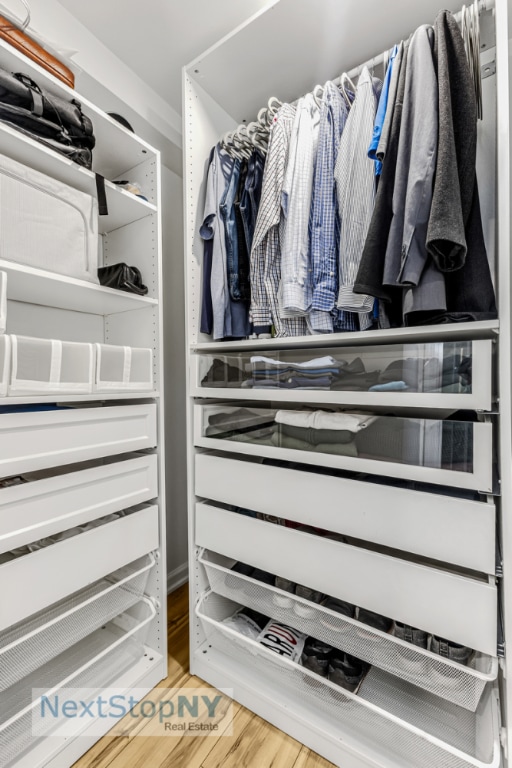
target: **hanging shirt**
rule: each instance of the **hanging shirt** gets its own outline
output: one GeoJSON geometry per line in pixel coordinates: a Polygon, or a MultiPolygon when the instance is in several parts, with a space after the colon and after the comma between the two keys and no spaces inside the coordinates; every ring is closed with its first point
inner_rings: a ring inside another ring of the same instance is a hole
{"type": "MultiPolygon", "coordinates": [[[[341,135],[349,113],[349,105],[337,86],[331,82],[325,84],[322,106],[320,110],[319,135],[312,196],[311,215],[310,260],[312,272],[312,298],[309,324],[313,333],[333,332],[333,312],[338,315],[338,309],[334,310],[337,295],[340,224],[334,171],[341,135]]],[[[345,330],[359,330],[358,320],[353,314],[340,311],[339,324],[345,322],[345,330]]]]}
{"type": "Polygon", "coordinates": [[[402,63],[404,56],[404,43],[402,40],[398,46],[398,50],[394,60],[388,91],[387,106],[378,144],[375,154],[378,160],[383,164],[387,151],[388,145],[393,119],[395,104],[397,96],[399,80],[402,63]]]}
{"type": "Polygon", "coordinates": [[[382,169],[382,163],[378,158],[376,154],[381,136],[386,114],[388,107],[388,103],[390,86],[395,60],[399,50],[396,44],[391,52],[379,101],[375,120],[373,134],[368,151],[369,158],[375,160],[375,175],[380,176],[382,169]]]}
{"type": "Polygon", "coordinates": [[[261,330],[274,324],[276,336],[297,336],[306,334],[306,326],[303,318],[281,319],[279,312],[278,295],[281,278],[281,244],[279,231],[281,218],[281,199],[291,133],[295,116],[295,108],[285,103],[279,110],[271,127],[268,152],[264,170],[261,199],[257,217],[251,253],[251,318],[255,327],[261,330]]]}
{"type": "Polygon", "coordinates": [[[281,317],[290,317],[307,314],[311,306],[312,290],[311,270],[309,260],[309,222],[313,184],[314,166],[318,142],[320,112],[312,94],[308,94],[299,100],[291,136],[288,161],[283,185],[282,196],[283,224],[281,245],[282,253],[282,285],[280,301],[281,317]]]}
{"type": "Polygon", "coordinates": [[[377,80],[373,82],[368,68],[364,67],[359,79],[356,96],[341,137],[335,172],[341,226],[339,268],[339,290],[337,307],[360,314],[361,330],[372,324],[371,316],[374,300],[372,296],[355,294],[353,289],[373,211],[375,195],[375,174],[372,161],[368,157],[367,150],[372,137],[378,97],[380,92],[381,82],[377,80]]]}

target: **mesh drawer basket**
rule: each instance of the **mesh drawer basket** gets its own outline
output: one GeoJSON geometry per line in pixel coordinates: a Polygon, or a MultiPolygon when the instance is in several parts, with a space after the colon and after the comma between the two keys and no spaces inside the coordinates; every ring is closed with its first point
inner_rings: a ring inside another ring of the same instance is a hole
{"type": "Polygon", "coordinates": [[[257,678],[261,686],[278,701],[287,695],[290,700],[299,700],[313,712],[325,719],[325,726],[342,739],[345,732],[351,738],[357,738],[372,746],[377,754],[386,755],[389,763],[399,768],[499,768],[501,756],[496,694],[492,686],[487,687],[476,714],[424,691],[374,667],[370,668],[356,696],[303,667],[268,650],[255,641],[240,634],[221,622],[240,606],[212,593],[208,593],[197,606],[196,612],[204,627],[211,648],[224,654],[230,667],[236,666],[252,679],[257,678]]]}
{"type": "Polygon", "coordinates": [[[53,730],[64,723],[64,718],[41,716],[41,698],[33,699],[33,689],[43,690],[48,698],[58,695],[60,689],[66,689],[66,698],[78,701],[93,700],[92,691],[102,690],[142,658],[144,651],[144,641],[149,624],[157,613],[150,599],[145,599],[114,620],[88,636],[61,654],[41,669],[29,675],[3,693],[0,699],[0,754],[2,758],[2,768],[8,766],[24,751],[33,745],[38,738],[46,737],[53,730]]]}
{"type": "Polygon", "coordinates": [[[22,336],[11,336],[12,348],[12,361],[8,395],[47,394],[57,393],[84,394],[92,393],[92,385],[94,361],[94,348],[92,344],[35,338],[22,336]]]}
{"type": "Polygon", "coordinates": [[[467,666],[463,666],[388,634],[373,629],[355,620],[330,610],[322,606],[230,570],[235,561],[214,553],[204,552],[200,559],[206,570],[212,591],[282,622],[366,661],[412,684],[474,712],[488,682],[496,679],[498,670],[498,659],[475,652],[467,666]]]}
{"type": "Polygon", "coordinates": [[[155,563],[154,557],[149,555],[126,566],[46,610],[0,634],[0,691],[4,691],[100,627],[128,609],[142,598],[150,571],[155,563]]]}
{"type": "Polygon", "coordinates": [[[127,391],[146,391],[153,390],[153,354],[151,348],[137,348],[100,344],[96,344],[96,371],[94,385],[94,392],[127,391]]]}

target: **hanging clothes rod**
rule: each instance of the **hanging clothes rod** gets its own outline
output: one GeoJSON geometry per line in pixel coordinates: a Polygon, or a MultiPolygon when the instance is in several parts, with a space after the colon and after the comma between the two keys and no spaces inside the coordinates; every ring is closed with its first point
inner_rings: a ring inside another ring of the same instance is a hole
{"type": "MultiPolygon", "coordinates": [[[[389,49],[359,65],[346,73],[350,79],[357,78],[361,73],[364,67],[373,68],[383,63],[389,55],[390,49],[389,49]]],[[[493,9],[495,5],[495,0],[479,0],[479,10],[481,14],[484,11],[488,11],[493,9]]],[[[454,17],[459,24],[461,21],[462,11],[459,12],[454,14],[454,17]]],[[[332,81],[335,85],[339,85],[341,81],[341,76],[332,81]]]]}

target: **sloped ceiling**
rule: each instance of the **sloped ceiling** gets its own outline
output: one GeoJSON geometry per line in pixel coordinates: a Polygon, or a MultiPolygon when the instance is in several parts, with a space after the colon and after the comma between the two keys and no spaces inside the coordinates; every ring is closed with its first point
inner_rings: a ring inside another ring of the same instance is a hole
{"type": "Polygon", "coordinates": [[[71,13],[117,56],[129,66],[177,111],[181,114],[181,68],[259,10],[269,4],[267,0],[145,0],[60,0],[61,5],[71,13]]]}

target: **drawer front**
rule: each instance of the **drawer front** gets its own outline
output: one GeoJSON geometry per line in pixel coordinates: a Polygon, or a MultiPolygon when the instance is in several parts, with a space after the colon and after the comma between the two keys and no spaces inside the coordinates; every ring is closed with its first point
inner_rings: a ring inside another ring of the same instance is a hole
{"type": "Polygon", "coordinates": [[[341,347],[314,349],[280,349],[265,352],[199,353],[191,357],[192,394],[197,397],[214,397],[228,399],[267,400],[302,403],[306,400],[311,402],[352,405],[428,408],[491,410],[493,402],[492,380],[493,344],[491,340],[341,347]],[[385,382],[390,389],[381,390],[385,382]]]}
{"type": "Polygon", "coordinates": [[[269,523],[200,503],[196,507],[196,545],[246,563],[370,610],[438,635],[487,654],[496,655],[497,643],[497,589],[488,583],[402,560],[269,523]]]}
{"type": "Polygon", "coordinates": [[[14,560],[0,566],[0,590],[2,597],[0,604],[0,631],[45,608],[159,547],[158,506],[151,506],[109,523],[14,560]]]}
{"type": "Polygon", "coordinates": [[[344,429],[291,427],[292,435],[288,434],[290,427],[276,420],[290,412],[268,407],[220,405],[194,405],[194,443],[199,447],[285,461],[297,462],[332,468],[472,490],[490,494],[494,493],[493,474],[493,427],[491,423],[449,421],[373,415],[373,421],[367,421],[367,426],[353,431],[344,429]]]}
{"type": "Polygon", "coordinates": [[[495,505],[399,488],[260,464],[199,453],[196,457],[195,490],[197,496],[240,507],[250,506],[252,510],[324,529],[374,543],[490,574],[495,573],[495,505]]]}
{"type": "Polygon", "coordinates": [[[156,404],[142,404],[101,408],[67,408],[63,410],[26,413],[0,414],[0,475],[4,476],[62,465],[154,447],[157,441],[156,404]]]}
{"type": "Polygon", "coordinates": [[[5,552],[59,532],[152,499],[158,497],[157,455],[149,455],[55,476],[0,490],[0,552],[5,552]]]}

